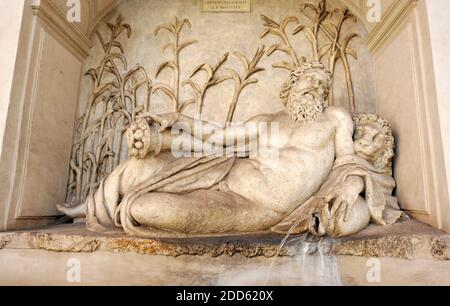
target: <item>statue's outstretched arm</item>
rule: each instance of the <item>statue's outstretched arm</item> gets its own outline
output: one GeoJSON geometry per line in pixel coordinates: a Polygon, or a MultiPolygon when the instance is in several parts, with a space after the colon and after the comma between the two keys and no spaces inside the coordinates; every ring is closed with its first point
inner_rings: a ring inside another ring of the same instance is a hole
{"type": "MultiPolygon", "coordinates": [[[[192,141],[191,150],[194,153],[196,148],[203,148],[204,143],[218,147],[225,147],[234,146],[236,143],[245,145],[258,138],[258,130],[255,125],[248,124],[236,125],[232,125],[225,127],[209,122],[196,119],[177,113],[171,113],[160,115],[146,114],[140,115],[138,121],[146,120],[150,125],[149,137],[147,141],[149,145],[143,146],[149,150],[145,150],[134,148],[133,139],[131,139],[130,155],[134,157],[145,158],[146,154],[150,151],[157,154],[162,151],[167,151],[172,149],[174,142],[189,143],[189,137],[192,141]]],[[[131,135],[136,132],[132,131],[131,135]]],[[[137,139],[138,142],[142,140],[137,139]]]]}

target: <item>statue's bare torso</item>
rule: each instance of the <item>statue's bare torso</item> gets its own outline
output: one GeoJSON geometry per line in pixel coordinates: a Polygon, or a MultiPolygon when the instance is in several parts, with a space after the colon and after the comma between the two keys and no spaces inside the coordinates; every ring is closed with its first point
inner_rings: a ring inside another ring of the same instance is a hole
{"type": "Polygon", "coordinates": [[[336,129],[332,119],[325,114],[317,121],[309,123],[295,123],[286,112],[282,112],[272,115],[267,115],[255,117],[251,121],[260,122],[279,123],[279,138],[277,143],[268,142],[270,146],[275,146],[278,151],[277,160],[267,160],[267,156],[263,154],[253,158],[239,159],[223,183],[223,187],[242,196],[267,209],[283,214],[289,213],[310,198],[319,188],[331,170],[335,157],[335,147],[334,138],[336,129]]]}

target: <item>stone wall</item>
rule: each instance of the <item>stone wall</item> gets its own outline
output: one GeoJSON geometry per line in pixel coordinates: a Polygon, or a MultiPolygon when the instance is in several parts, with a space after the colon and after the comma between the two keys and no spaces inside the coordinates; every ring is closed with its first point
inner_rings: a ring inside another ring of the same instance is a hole
{"type": "MultiPolygon", "coordinates": [[[[432,53],[431,34],[436,36],[437,29],[430,31],[430,25],[439,22],[435,17],[433,21],[428,17],[426,1],[402,1],[394,3],[385,14],[383,20],[374,29],[370,37],[374,39],[372,50],[374,61],[374,77],[377,94],[377,111],[385,117],[392,125],[396,140],[396,159],[394,163],[394,173],[397,183],[396,194],[403,208],[418,219],[441,229],[450,230],[450,208],[448,194],[448,184],[445,167],[448,156],[444,151],[442,136],[446,134],[445,127],[449,120],[446,108],[438,99],[437,88],[441,88],[446,79],[434,74],[440,71],[439,57],[432,53]]],[[[444,41],[443,35],[433,40],[444,41]]],[[[438,50],[445,51],[445,46],[440,46],[438,50]]]]}
{"type": "MultiPolygon", "coordinates": [[[[69,23],[66,18],[67,2],[62,0],[55,1],[47,0],[8,1],[7,7],[2,10],[2,49],[1,53],[2,63],[0,118],[0,230],[18,228],[32,227],[52,222],[57,214],[55,205],[65,201],[73,134],[73,129],[77,108],[79,86],[82,63],[92,45],[87,37],[89,30],[95,22],[96,11],[101,12],[100,8],[93,7],[98,1],[81,0],[81,23],[69,23]]],[[[101,1],[104,9],[106,1],[101,1]]]]}
{"type": "MultiPolygon", "coordinates": [[[[276,21],[288,16],[298,16],[303,23],[306,19],[299,13],[299,9],[304,1],[286,0],[253,0],[251,13],[202,13],[201,1],[193,0],[173,0],[169,6],[165,0],[128,0],[122,2],[111,14],[107,20],[113,20],[121,13],[125,21],[130,24],[133,31],[131,39],[123,41],[127,59],[130,67],[138,63],[142,65],[153,80],[157,65],[170,58],[170,52],[162,52],[162,48],[168,43],[168,36],[162,35],[155,37],[154,30],[160,24],[172,22],[175,17],[188,18],[192,23],[192,29],[183,32],[184,39],[196,39],[197,43],[185,49],[181,54],[181,79],[185,80],[196,66],[203,63],[215,64],[224,53],[238,51],[250,58],[254,55],[257,48],[262,45],[271,46],[277,39],[270,38],[260,39],[260,35],[264,30],[260,15],[263,14],[276,21]]],[[[243,121],[257,114],[278,112],[282,108],[279,92],[281,85],[289,75],[288,71],[271,68],[272,64],[286,59],[286,55],[274,55],[270,57],[264,56],[259,66],[266,68],[266,72],[256,75],[260,83],[247,89],[241,97],[236,114],[236,121],[243,121]]],[[[347,23],[342,36],[352,31],[361,35],[361,40],[354,40],[351,45],[359,55],[359,60],[349,59],[353,76],[358,112],[375,112],[375,94],[371,69],[372,63],[365,41],[367,32],[364,24],[360,20],[357,24],[347,23]]],[[[231,80],[211,91],[207,96],[205,107],[206,118],[213,121],[224,122],[227,109],[233,94],[233,85],[231,80]]],[[[342,64],[338,63],[336,75],[335,98],[337,105],[348,107],[347,92],[342,64]]],[[[291,40],[299,56],[311,58],[311,47],[303,34],[299,34],[291,40]]],[[[100,61],[102,54],[99,44],[97,42],[84,66],[84,72],[95,66],[100,61]]],[[[81,84],[80,105],[86,105],[91,87],[91,81],[86,77],[81,84]]],[[[158,97],[153,98],[153,112],[157,113],[169,111],[167,107],[168,103],[158,97]]],[[[240,72],[242,68],[238,59],[231,54],[227,66],[240,72]]],[[[182,92],[183,100],[192,98],[192,93],[187,86],[182,92]]],[[[171,82],[170,74],[164,74],[159,80],[171,82]]],[[[107,37],[106,27],[101,25],[100,30],[107,37]]],[[[295,26],[290,25],[287,32],[291,33],[295,26]]],[[[192,107],[185,112],[192,115],[192,107]]],[[[337,1],[328,1],[336,5],[337,1]]],[[[81,112],[85,109],[81,106],[81,112]]]]}
{"type": "MultiPolygon", "coordinates": [[[[3,4],[4,6],[1,13],[0,24],[0,45],[3,46],[2,55],[0,58],[0,65],[2,68],[2,72],[0,75],[0,140],[3,139],[4,131],[5,128],[10,96],[14,73],[14,69],[16,61],[16,57],[20,32],[24,2],[23,0],[19,1],[8,1],[3,4]]],[[[0,141],[0,154],[2,151],[2,141],[0,141]]]]}
{"type": "Polygon", "coordinates": [[[450,119],[450,104],[448,103],[450,95],[450,56],[449,58],[450,42],[448,39],[443,39],[450,31],[450,25],[447,14],[450,10],[450,2],[443,0],[434,0],[436,1],[426,0],[427,13],[430,27],[430,36],[436,87],[441,129],[442,133],[442,140],[444,147],[444,155],[447,157],[446,162],[446,168],[447,178],[450,178],[450,119]]]}

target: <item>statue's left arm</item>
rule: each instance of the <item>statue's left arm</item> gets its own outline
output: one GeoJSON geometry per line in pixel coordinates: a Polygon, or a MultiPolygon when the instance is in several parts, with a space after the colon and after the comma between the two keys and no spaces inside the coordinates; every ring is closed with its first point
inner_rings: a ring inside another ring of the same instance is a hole
{"type": "Polygon", "coordinates": [[[338,158],[349,155],[355,155],[354,144],[353,140],[354,126],[353,121],[349,112],[345,109],[337,107],[329,107],[325,112],[326,117],[333,122],[335,129],[335,146],[336,158],[338,158]]]}
{"type": "Polygon", "coordinates": [[[159,128],[158,132],[161,137],[149,140],[159,142],[159,151],[170,151],[174,143],[192,143],[191,148],[194,153],[197,147],[202,150],[204,144],[207,144],[225,148],[234,145],[235,143],[246,144],[258,138],[258,130],[249,128],[244,124],[224,127],[216,124],[196,119],[177,113],[171,113],[162,115],[144,114],[139,118],[158,124],[159,128]]]}
{"type": "MultiPolygon", "coordinates": [[[[335,128],[335,146],[336,158],[340,158],[346,156],[355,156],[354,142],[353,140],[354,126],[353,121],[349,112],[343,108],[331,107],[326,110],[325,114],[329,120],[333,121],[335,128]]],[[[345,208],[345,219],[347,219],[349,213],[356,202],[360,193],[364,190],[364,182],[362,178],[358,176],[349,176],[346,181],[341,184],[336,186],[333,190],[329,190],[327,195],[324,200],[329,203],[333,202],[333,206],[330,214],[334,216],[343,205],[345,208]]]]}

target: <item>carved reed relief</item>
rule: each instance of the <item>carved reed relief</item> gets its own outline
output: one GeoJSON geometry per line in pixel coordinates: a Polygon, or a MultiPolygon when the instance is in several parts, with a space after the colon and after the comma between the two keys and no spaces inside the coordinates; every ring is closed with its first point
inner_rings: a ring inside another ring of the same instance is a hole
{"type": "MultiPolygon", "coordinates": [[[[294,36],[300,33],[304,33],[311,45],[313,57],[312,61],[321,62],[326,64],[334,81],[336,65],[338,61],[342,62],[344,68],[348,94],[349,109],[353,114],[356,110],[356,106],[353,87],[353,83],[348,58],[349,55],[358,60],[358,55],[349,45],[351,41],[360,36],[355,33],[350,33],[342,37],[343,27],[348,21],[356,23],[357,19],[347,8],[330,10],[327,6],[327,0],[321,0],[315,5],[307,3],[302,6],[300,10],[301,15],[306,19],[306,23],[301,23],[302,18],[291,16],[283,18],[279,23],[263,15],[262,18],[265,29],[261,36],[263,38],[269,35],[274,35],[280,37],[280,43],[273,45],[268,49],[267,54],[269,56],[276,52],[282,52],[289,56],[290,61],[274,63],[272,67],[277,68],[287,69],[291,71],[297,68],[300,62],[307,60],[298,55],[293,47],[289,37],[294,36]],[[290,35],[287,32],[287,27],[291,22],[297,26],[290,35]]],[[[334,103],[333,90],[331,90],[329,96],[329,104],[331,107],[334,103]]]]}
{"type": "MultiPolygon", "coordinates": [[[[202,63],[194,67],[186,80],[181,80],[181,74],[180,58],[184,50],[197,42],[195,39],[183,39],[183,29],[193,27],[189,19],[175,17],[173,22],[157,26],[154,31],[155,36],[166,34],[172,39],[161,51],[171,51],[172,59],[157,66],[155,75],[152,79],[141,65],[129,69],[123,46],[120,40],[124,36],[129,39],[132,33],[130,25],[124,23],[120,15],[114,23],[107,23],[110,35],[106,40],[97,30],[96,34],[104,54],[98,66],[87,71],[93,82],[92,90],[86,106],[86,111],[77,122],[75,143],[73,147],[68,188],[67,202],[76,204],[84,202],[88,194],[95,191],[103,178],[109,174],[132,153],[124,140],[125,134],[140,113],[151,112],[151,96],[162,92],[167,98],[167,102],[173,106],[173,111],[181,113],[189,107],[195,107],[196,116],[203,116],[206,94],[209,89],[227,81],[234,82],[234,92],[228,107],[225,125],[232,122],[242,93],[248,86],[258,83],[257,74],[265,70],[259,64],[264,54],[271,55],[278,50],[289,55],[290,61],[273,64],[273,67],[293,70],[306,60],[297,54],[290,41],[290,37],[302,32],[308,37],[312,47],[315,61],[321,61],[328,56],[328,69],[334,75],[336,61],[341,60],[344,66],[347,83],[350,109],[354,113],[355,107],[352,81],[347,56],[351,55],[357,58],[357,54],[347,46],[358,34],[351,34],[341,40],[342,25],[347,21],[354,18],[347,9],[329,12],[326,8],[326,0],[321,0],[317,7],[306,3],[301,11],[312,24],[302,25],[297,17],[287,17],[278,23],[263,15],[263,23],[266,28],[261,38],[270,34],[280,37],[281,42],[272,46],[266,50],[265,46],[258,47],[253,56],[249,58],[237,51],[230,53],[240,60],[244,69],[242,73],[226,66],[230,56],[229,51],[218,59],[215,64],[202,63]],[[163,70],[171,70],[173,75],[171,85],[158,80],[163,70]],[[181,90],[188,90],[193,98],[180,102],[181,90]],[[289,22],[297,25],[291,36],[285,32],[289,22]],[[327,43],[320,43],[319,35],[326,35],[327,43]],[[202,73],[205,77],[199,78],[202,73]]],[[[334,97],[330,92],[330,106],[334,97]]]]}
{"type": "Polygon", "coordinates": [[[129,70],[123,46],[119,39],[125,33],[127,38],[131,38],[131,27],[123,21],[120,15],[114,23],[107,23],[109,31],[109,36],[106,40],[97,30],[96,34],[104,54],[98,66],[87,71],[86,75],[91,77],[93,82],[92,90],[86,106],[86,111],[77,122],[75,142],[72,151],[72,158],[70,164],[70,175],[68,187],[68,202],[82,202],[90,192],[96,190],[101,179],[113,170],[126,156],[120,152],[123,145],[124,134],[129,126],[140,112],[148,110],[150,93],[152,84],[143,67],[138,65],[129,70]],[[146,93],[147,101],[138,101],[137,93],[142,87],[146,93]]]}
{"type": "Polygon", "coordinates": [[[70,165],[70,176],[68,186],[67,203],[83,203],[88,194],[96,190],[101,180],[113,171],[128,155],[133,148],[128,148],[124,140],[125,134],[140,113],[151,112],[151,99],[152,95],[162,92],[173,106],[173,112],[183,112],[188,106],[195,105],[197,116],[202,116],[206,92],[211,88],[229,80],[234,82],[234,93],[229,105],[226,122],[233,122],[240,95],[246,87],[259,82],[254,76],[265,69],[257,66],[265,52],[265,47],[259,47],[251,59],[238,52],[232,54],[240,59],[245,69],[242,75],[230,68],[224,67],[229,57],[229,53],[224,54],[215,65],[204,63],[194,67],[188,79],[181,81],[180,57],[183,50],[196,42],[195,40],[181,40],[183,28],[193,26],[188,19],[175,18],[174,22],[157,26],[154,32],[155,36],[162,35],[164,31],[173,39],[161,51],[171,50],[173,56],[172,60],[161,63],[157,68],[154,78],[150,78],[144,68],[140,64],[129,70],[123,46],[119,39],[126,32],[127,39],[131,37],[131,27],[123,22],[120,15],[114,23],[106,23],[111,34],[107,40],[96,30],[96,34],[104,53],[103,58],[96,68],[89,69],[85,74],[93,79],[92,89],[85,112],[77,122],[75,143],[73,147],[70,165]],[[173,71],[172,83],[168,84],[158,81],[160,75],[165,69],[173,71]],[[184,89],[190,89],[194,98],[180,102],[180,91],[184,89]],[[206,74],[206,79],[201,85],[194,77],[202,73],[206,74]]]}

